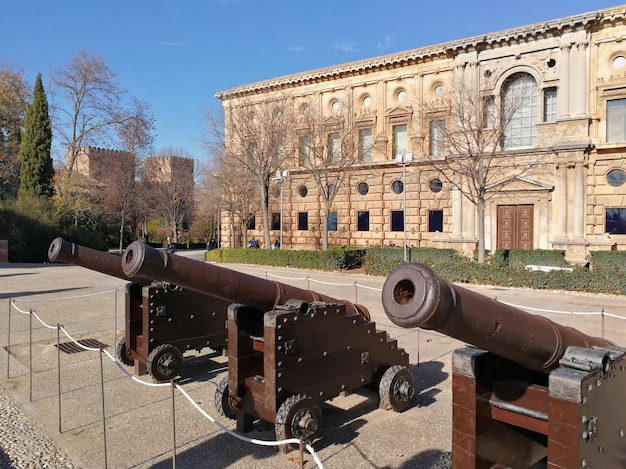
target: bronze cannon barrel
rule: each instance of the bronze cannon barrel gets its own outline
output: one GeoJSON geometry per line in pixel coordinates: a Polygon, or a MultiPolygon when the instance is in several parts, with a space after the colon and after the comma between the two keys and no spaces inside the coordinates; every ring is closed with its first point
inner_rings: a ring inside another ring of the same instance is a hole
{"type": "Polygon", "coordinates": [[[382,293],[383,308],[392,322],[403,327],[417,327],[434,330],[516,362],[529,369],[546,372],[558,367],[559,361],[568,346],[576,346],[588,348],[595,346],[612,349],[620,348],[606,339],[588,336],[573,328],[560,325],[542,316],[534,315],[474,292],[452,284],[438,275],[430,268],[422,264],[404,264],[394,270],[385,281],[382,293]]]}
{"type": "Polygon", "coordinates": [[[48,257],[51,262],[61,262],[68,263],[86,268],[115,277],[133,282],[142,285],[147,285],[151,283],[153,279],[141,276],[137,276],[132,279],[125,275],[122,269],[120,256],[110,253],[78,245],[67,241],[60,237],[53,240],[48,250],[48,257]]]}
{"type": "Polygon", "coordinates": [[[157,250],[138,240],[128,246],[122,257],[122,269],[128,277],[133,278],[138,275],[151,277],[156,280],[167,281],[182,287],[235,303],[239,303],[263,311],[268,311],[293,299],[310,302],[345,303],[348,312],[357,313],[366,319],[370,319],[367,308],[344,300],[340,300],[278,282],[267,280],[214,265],[172,254],[162,250],[157,250]]]}

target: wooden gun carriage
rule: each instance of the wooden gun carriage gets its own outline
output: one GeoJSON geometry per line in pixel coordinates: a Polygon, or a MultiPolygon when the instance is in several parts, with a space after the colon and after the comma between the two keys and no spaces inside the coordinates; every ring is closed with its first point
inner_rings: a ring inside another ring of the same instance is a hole
{"type": "Polygon", "coordinates": [[[129,366],[134,366],[136,375],[150,374],[156,381],[167,381],[179,375],[183,368],[183,353],[189,350],[201,350],[208,347],[219,352],[225,348],[227,343],[227,311],[229,302],[169,283],[156,281],[148,277],[136,276],[131,279],[124,274],[121,263],[121,256],[85,247],[57,238],[49,246],[48,255],[50,261],[70,263],[128,281],[125,291],[125,323],[124,336],[116,346],[116,353],[119,360],[129,366]]]}
{"type": "Polygon", "coordinates": [[[408,368],[409,357],[386,332],[377,330],[365,307],[277,282],[267,280],[154,249],[141,242],[133,242],[122,255],[122,271],[131,279],[137,276],[173,283],[181,287],[233,303],[228,307],[228,376],[217,387],[215,399],[218,410],[228,417],[237,419],[237,429],[241,432],[250,431],[255,420],[261,419],[275,424],[277,439],[298,438],[311,441],[320,433],[321,413],[316,401],[326,400],[361,387],[374,385],[378,387],[381,407],[400,411],[408,406],[414,393],[413,378],[408,368]]]}
{"type": "Polygon", "coordinates": [[[575,329],[559,325],[543,317],[530,314],[449,283],[423,264],[405,264],[393,271],[384,284],[382,296],[385,312],[392,321],[400,326],[432,329],[473,345],[456,351],[452,357],[453,391],[452,467],[456,469],[510,468],[519,469],[544,467],[550,469],[608,468],[626,468],[626,408],[621,401],[626,391],[626,355],[624,350],[607,340],[588,336],[575,329]]]}

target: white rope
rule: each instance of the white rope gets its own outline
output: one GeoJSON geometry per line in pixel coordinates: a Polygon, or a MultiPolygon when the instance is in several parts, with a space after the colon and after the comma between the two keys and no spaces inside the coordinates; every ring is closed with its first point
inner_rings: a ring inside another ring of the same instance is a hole
{"type": "Polygon", "coordinates": [[[12,299],[11,305],[19,312],[23,314],[30,314],[30,310],[26,311],[27,310],[22,310],[15,305],[15,301],[13,300],[12,299]]]}
{"type": "MultiPolygon", "coordinates": [[[[294,438],[278,441],[271,441],[248,438],[229,429],[216,420],[207,413],[176,383],[176,387],[198,411],[210,421],[221,429],[239,440],[261,446],[278,446],[288,444],[300,444],[299,440],[294,438]]],[[[312,456],[317,465],[321,469],[323,469],[322,464],[311,445],[307,443],[305,446],[307,450],[312,456]]]]}
{"type": "Polygon", "coordinates": [[[299,278],[301,277],[284,277],[276,275],[266,272],[266,275],[272,277],[284,280],[297,280],[302,281],[310,279],[307,277],[299,278]]]}
{"type": "Polygon", "coordinates": [[[58,327],[46,324],[36,313],[33,309],[32,312],[32,313],[41,324],[45,327],[49,329],[55,329],[58,327]]]}
{"type": "Polygon", "coordinates": [[[69,333],[65,330],[63,326],[59,326],[59,328],[68,339],[79,347],[85,350],[90,351],[98,351],[101,349],[99,348],[88,347],[82,344],[81,344],[69,335],[69,333]]]}
{"type": "Polygon", "coordinates": [[[130,378],[134,381],[140,384],[150,387],[164,387],[171,385],[168,383],[150,383],[142,380],[127,371],[123,364],[112,355],[110,353],[105,347],[103,350],[104,354],[110,358],[126,376],[130,378]]]}
{"type": "Polygon", "coordinates": [[[89,294],[84,295],[67,297],[53,298],[30,299],[20,300],[16,301],[23,302],[41,302],[58,301],[65,300],[78,299],[96,296],[111,293],[118,290],[108,290],[106,291],[89,294]]]}
{"type": "Polygon", "coordinates": [[[602,312],[595,311],[587,312],[570,312],[555,310],[545,309],[519,305],[503,301],[497,299],[496,301],[506,305],[518,308],[523,309],[531,310],[541,312],[559,314],[584,315],[598,315],[605,314],[602,312]]]}

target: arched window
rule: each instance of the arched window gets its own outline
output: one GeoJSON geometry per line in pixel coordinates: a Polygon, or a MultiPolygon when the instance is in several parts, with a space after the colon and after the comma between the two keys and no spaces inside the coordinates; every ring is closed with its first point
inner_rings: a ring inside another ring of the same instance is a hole
{"type": "Polygon", "coordinates": [[[503,145],[505,149],[525,148],[532,147],[536,139],[537,107],[537,82],[529,73],[517,73],[508,78],[503,87],[503,94],[501,115],[504,134],[503,145]]]}

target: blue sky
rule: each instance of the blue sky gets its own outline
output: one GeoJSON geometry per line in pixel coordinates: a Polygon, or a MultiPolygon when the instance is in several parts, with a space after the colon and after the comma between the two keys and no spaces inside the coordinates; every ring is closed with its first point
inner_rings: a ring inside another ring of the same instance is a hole
{"type": "Polygon", "coordinates": [[[32,87],[37,73],[42,73],[45,87],[49,70],[63,67],[78,50],[100,54],[117,75],[119,84],[131,95],[150,103],[156,120],[157,134],[155,150],[168,146],[181,147],[201,160],[204,156],[199,143],[204,137],[203,107],[216,104],[215,93],[237,86],[280,76],[377,56],[619,5],[619,1],[599,0],[528,0],[517,2],[486,0],[440,0],[436,1],[402,0],[319,0],[315,2],[294,0],[83,0],[22,0],[4,2],[2,9],[3,24],[0,30],[0,58],[22,68],[32,87]]]}

